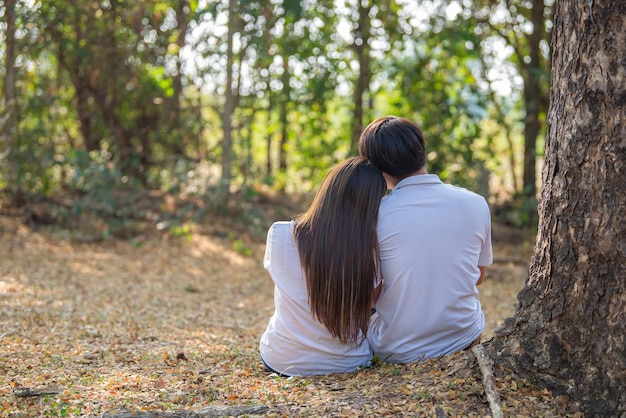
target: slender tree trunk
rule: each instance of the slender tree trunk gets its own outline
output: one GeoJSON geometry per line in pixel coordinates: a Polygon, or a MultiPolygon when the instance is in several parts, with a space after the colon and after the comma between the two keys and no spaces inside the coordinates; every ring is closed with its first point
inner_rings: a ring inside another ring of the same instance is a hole
{"type": "MultiPolygon", "coordinates": [[[[16,30],[15,21],[15,16],[16,0],[5,0],[5,7],[6,30],[5,35],[6,39],[5,60],[4,64],[5,68],[5,74],[3,86],[3,97],[6,108],[6,120],[4,124],[3,136],[11,135],[15,130],[16,119],[15,114],[15,101],[16,97],[15,88],[16,81],[15,58],[15,34],[16,30]]],[[[10,148],[10,144],[7,144],[7,148],[10,148]]],[[[9,140],[12,138],[6,138],[9,140]]]]}
{"type": "MultiPolygon", "coordinates": [[[[505,141],[507,145],[509,154],[508,157],[510,168],[510,174],[512,182],[513,194],[517,193],[519,188],[517,174],[516,170],[517,164],[517,160],[515,156],[516,149],[513,140],[513,133],[511,127],[504,119],[504,115],[500,113],[498,118],[504,130],[505,137],[505,141]]],[[[495,105],[498,107],[500,105],[495,105]]],[[[501,112],[500,110],[497,112],[501,112]]]]}
{"type": "Polygon", "coordinates": [[[199,125],[198,132],[195,136],[195,143],[196,155],[199,160],[207,160],[207,151],[203,139],[205,136],[205,127],[206,125],[205,120],[202,115],[203,106],[202,93],[202,85],[197,85],[196,88],[197,99],[193,111],[197,121],[199,125]]]}
{"type": "Polygon", "coordinates": [[[235,99],[232,88],[233,78],[234,53],[233,48],[233,39],[235,27],[235,19],[234,0],[229,0],[228,5],[229,12],[228,23],[227,46],[227,62],[226,75],[225,98],[225,108],[223,114],[223,129],[224,133],[222,145],[223,156],[222,157],[222,182],[227,191],[230,187],[232,172],[232,118],[235,106],[235,99]]]}
{"type": "Polygon", "coordinates": [[[252,131],[251,127],[253,123],[254,114],[256,113],[254,110],[241,120],[241,123],[238,127],[238,136],[241,140],[242,155],[239,159],[240,161],[239,170],[243,176],[243,185],[249,185],[251,180],[255,180],[252,174],[254,172],[253,165],[252,138],[252,131]]]}
{"type": "MultiPolygon", "coordinates": [[[[274,97],[271,86],[271,81],[272,77],[270,69],[273,57],[271,53],[267,60],[266,68],[267,72],[266,83],[266,94],[268,99],[267,120],[268,129],[266,133],[266,176],[269,180],[273,174],[272,165],[272,139],[274,134],[274,130],[272,127],[272,115],[274,103],[274,97]]],[[[269,51],[272,44],[272,37],[271,28],[273,28],[275,21],[273,10],[273,5],[267,4],[263,12],[266,24],[263,36],[265,44],[265,48],[269,51]]]]}
{"type": "Polygon", "coordinates": [[[626,271],[626,126],[626,0],[596,1],[561,0],[556,3],[554,34],[552,43],[553,59],[552,85],[548,122],[546,162],[543,172],[543,187],[538,238],[527,284],[518,297],[519,305],[514,317],[507,319],[489,345],[489,351],[496,361],[512,368],[518,373],[560,394],[568,394],[572,402],[578,402],[586,416],[626,416],[626,283],[623,276],[626,271]]]}
{"type": "MultiPolygon", "coordinates": [[[[63,71],[68,73],[74,89],[74,93],[75,107],[78,119],[80,133],[81,133],[82,144],[87,151],[99,150],[100,146],[101,133],[97,132],[94,128],[94,122],[96,118],[94,114],[94,108],[90,101],[92,97],[93,86],[90,86],[89,75],[87,72],[81,70],[80,54],[67,54],[63,44],[64,35],[55,29],[48,31],[57,42],[56,57],[58,62],[57,79],[61,83],[63,71]]],[[[80,45],[84,42],[88,42],[83,33],[79,14],[75,13],[72,21],[74,30],[76,31],[76,43],[80,45]]]]}
{"type": "Polygon", "coordinates": [[[269,179],[273,174],[272,165],[272,139],[274,130],[271,128],[272,124],[273,97],[273,94],[269,86],[269,79],[267,92],[268,102],[267,116],[268,130],[266,134],[266,175],[269,179]]]}
{"type": "Polygon", "coordinates": [[[369,65],[370,56],[369,58],[370,19],[369,15],[372,6],[369,0],[367,1],[359,1],[359,17],[358,24],[354,33],[354,43],[352,47],[356,54],[359,65],[359,73],[354,85],[353,96],[354,109],[351,130],[351,148],[354,154],[358,148],[358,140],[363,128],[364,106],[364,97],[368,90],[371,76],[369,65]]]}
{"type": "Polygon", "coordinates": [[[0,144],[3,146],[0,149],[0,162],[6,159],[7,163],[7,176],[6,183],[9,190],[13,196],[19,188],[16,176],[16,164],[11,157],[15,144],[17,132],[16,103],[16,96],[15,87],[16,81],[15,58],[15,14],[16,0],[5,0],[5,7],[6,31],[5,33],[6,41],[5,60],[4,64],[5,68],[5,77],[3,87],[3,98],[6,114],[0,118],[0,126],[2,129],[0,136],[0,144]]]}
{"type": "Polygon", "coordinates": [[[75,77],[74,85],[75,89],[76,111],[79,123],[79,127],[83,141],[84,146],[87,151],[91,151],[98,150],[100,147],[99,135],[94,135],[92,130],[94,116],[90,104],[89,106],[90,91],[85,81],[85,77],[80,75],[75,77]]]}
{"type": "Polygon", "coordinates": [[[505,112],[500,104],[487,74],[487,65],[483,57],[481,57],[481,67],[482,77],[489,82],[489,87],[488,96],[494,107],[496,113],[495,116],[496,121],[504,130],[505,140],[508,150],[508,159],[510,167],[510,174],[512,182],[513,192],[514,194],[518,193],[518,181],[516,172],[517,162],[515,155],[515,148],[513,140],[513,134],[511,125],[507,122],[505,112]]]}
{"type": "Polygon", "coordinates": [[[288,137],[288,104],[291,93],[289,81],[290,77],[289,68],[288,56],[283,56],[283,72],[282,76],[283,90],[283,97],[280,104],[280,125],[281,127],[279,153],[279,171],[286,174],[287,166],[286,154],[288,137]]]}
{"type": "MultiPolygon", "coordinates": [[[[537,195],[536,163],[537,149],[537,141],[541,131],[542,125],[539,114],[546,112],[547,100],[543,97],[547,94],[542,87],[542,80],[545,69],[541,56],[541,42],[545,37],[545,5],[544,0],[532,0],[530,18],[533,25],[533,33],[527,36],[530,62],[526,63],[522,60],[521,64],[522,68],[521,72],[524,79],[524,87],[523,91],[526,116],[525,120],[524,137],[523,196],[526,200],[536,201],[537,195]]],[[[528,223],[536,226],[537,216],[535,210],[528,212],[529,218],[528,223]]]]}
{"type": "MultiPolygon", "coordinates": [[[[539,119],[539,115],[540,111],[539,107],[540,99],[538,95],[539,84],[533,75],[531,73],[525,78],[523,91],[525,111],[524,136],[523,180],[522,194],[524,199],[529,202],[537,202],[537,188],[536,169],[537,140],[541,130],[541,123],[539,119]]],[[[537,225],[537,214],[534,205],[526,205],[531,208],[526,215],[528,216],[527,225],[537,225]]]]}
{"type": "Polygon", "coordinates": [[[178,58],[176,64],[176,73],[173,78],[173,94],[168,102],[171,118],[168,127],[169,132],[176,142],[172,145],[174,153],[178,155],[185,155],[185,144],[181,143],[184,135],[176,134],[177,131],[181,129],[180,116],[181,110],[182,90],[182,80],[183,72],[182,68],[183,62],[182,51],[185,45],[188,28],[188,19],[185,11],[188,7],[188,0],[179,0],[176,12],[177,20],[177,24],[179,31],[178,36],[176,40],[176,44],[178,48],[178,58]]]}

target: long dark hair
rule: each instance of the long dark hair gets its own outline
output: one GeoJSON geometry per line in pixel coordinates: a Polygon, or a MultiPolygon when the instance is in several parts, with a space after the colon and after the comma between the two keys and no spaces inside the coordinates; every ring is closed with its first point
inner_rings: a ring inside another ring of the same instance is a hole
{"type": "Polygon", "coordinates": [[[379,169],[371,163],[360,157],[352,157],[333,168],[325,177],[309,209],[295,218],[294,234],[298,247],[301,262],[305,275],[312,314],[325,325],[331,334],[343,343],[354,346],[360,344],[359,336],[367,333],[373,299],[374,284],[379,271],[377,236],[376,232],[379,204],[386,191],[385,181],[379,169]]]}
{"type": "Polygon", "coordinates": [[[377,119],[367,126],[362,133],[359,140],[359,152],[361,156],[371,161],[382,171],[394,177],[401,179],[418,171],[426,165],[425,144],[422,132],[416,124],[406,119],[393,116],[386,116],[377,119]]]}

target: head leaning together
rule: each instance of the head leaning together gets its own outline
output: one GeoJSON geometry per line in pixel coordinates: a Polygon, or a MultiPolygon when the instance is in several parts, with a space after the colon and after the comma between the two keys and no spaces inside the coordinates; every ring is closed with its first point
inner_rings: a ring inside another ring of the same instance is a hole
{"type": "Polygon", "coordinates": [[[414,174],[425,167],[426,162],[424,138],[420,129],[416,124],[406,119],[393,116],[386,116],[377,119],[368,125],[362,133],[359,140],[359,152],[361,156],[369,160],[383,172],[399,180],[414,174]]]}

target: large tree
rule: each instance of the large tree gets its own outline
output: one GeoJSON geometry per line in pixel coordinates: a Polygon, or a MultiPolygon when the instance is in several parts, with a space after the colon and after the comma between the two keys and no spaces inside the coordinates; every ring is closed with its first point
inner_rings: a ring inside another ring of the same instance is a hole
{"type": "Polygon", "coordinates": [[[626,54],[626,0],[594,1],[562,0],[556,3],[554,34],[552,42],[553,62],[545,164],[543,172],[543,188],[536,252],[531,264],[529,280],[519,296],[519,305],[513,318],[508,319],[489,346],[491,355],[500,363],[560,394],[566,394],[580,405],[586,416],[623,416],[626,412],[626,280],[626,145],[626,54]]]}

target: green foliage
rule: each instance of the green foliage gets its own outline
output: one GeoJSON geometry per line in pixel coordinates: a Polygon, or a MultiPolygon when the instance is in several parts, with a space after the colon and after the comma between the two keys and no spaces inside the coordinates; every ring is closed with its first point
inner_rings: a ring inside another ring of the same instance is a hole
{"type": "Polygon", "coordinates": [[[72,211],[74,215],[79,215],[84,212],[94,213],[99,215],[125,218],[131,214],[132,209],[128,206],[128,202],[122,192],[126,190],[131,190],[133,186],[132,181],[119,170],[111,161],[111,154],[104,152],[71,151],[69,155],[69,170],[72,174],[68,187],[70,191],[77,193],[78,198],[74,200],[72,211]]]}
{"type": "Polygon", "coordinates": [[[250,247],[246,245],[244,241],[240,239],[235,239],[233,242],[233,249],[238,253],[245,256],[250,256],[252,255],[252,251],[250,247]]]}
{"type": "MultiPolygon", "coordinates": [[[[202,203],[182,207],[158,220],[170,226],[203,219],[211,213],[233,217],[256,230],[264,229],[254,190],[262,184],[290,192],[314,190],[330,167],[351,154],[351,128],[354,124],[352,91],[359,68],[354,56],[355,26],[359,15],[353,4],[340,7],[333,2],[256,0],[236,3],[230,11],[226,1],[180,2],[172,0],[99,2],[52,0],[30,4],[18,2],[16,41],[20,56],[15,62],[18,124],[14,137],[3,137],[0,164],[0,188],[11,193],[51,196],[64,191],[74,192],[72,208],[66,209],[68,218],[89,212],[109,218],[109,231],[128,228],[126,221],[147,211],[133,212],[130,195],[136,190],[155,190],[197,199],[202,203]],[[220,183],[226,54],[224,33],[230,18],[235,31],[233,90],[235,105],[232,121],[233,183],[229,191],[220,183]]],[[[486,21],[474,19],[465,2],[456,18],[445,17],[447,2],[426,2],[434,13],[419,22],[413,6],[393,1],[371,6],[369,55],[372,81],[365,99],[365,123],[382,114],[394,114],[416,120],[423,128],[428,146],[428,169],[448,181],[476,190],[482,167],[498,167],[501,150],[493,144],[509,133],[515,146],[524,142],[518,120],[506,109],[521,109],[514,95],[498,115],[485,85],[484,65],[491,63],[485,48],[486,21]]],[[[526,35],[511,14],[499,24],[507,37],[526,35]]],[[[477,2],[476,17],[484,18],[492,2],[477,2]]],[[[529,19],[529,8],[519,7],[521,23],[529,19]]],[[[531,54],[527,43],[521,42],[522,56],[531,54]]],[[[515,155],[512,145],[505,152],[515,155]]]]}
{"type": "Polygon", "coordinates": [[[505,212],[503,221],[518,228],[524,228],[531,227],[536,230],[537,229],[538,211],[538,203],[537,199],[530,199],[524,192],[514,195],[510,202],[510,208],[505,212]]]}
{"type": "Polygon", "coordinates": [[[190,225],[186,224],[182,224],[184,225],[174,225],[169,228],[169,234],[175,237],[179,237],[183,238],[188,241],[190,241],[192,237],[191,234],[192,230],[190,225]]]}
{"type": "Polygon", "coordinates": [[[195,162],[185,158],[174,158],[167,161],[162,162],[160,167],[153,167],[148,173],[148,182],[152,187],[174,194],[182,193],[200,195],[207,193],[211,186],[216,184],[219,180],[219,173],[211,165],[204,162],[195,162]]]}
{"type": "MultiPolygon", "coordinates": [[[[72,174],[69,184],[70,189],[86,195],[104,192],[111,192],[111,190],[127,182],[128,178],[124,176],[120,170],[111,162],[111,154],[103,151],[99,152],[96,151],[89,153],[85,151],[78,151],[74,150],[69,153],[69,163],[72,174]]],[[[103,196],[93,200],[99,200],[111,207],[111,201],[110,196],[103,196]]]]}
{"type": "Polygon", "coordinates": [[[72,230],[85,228],[85,223],[89,224],[87,230],[97,234],[79,238],[92,240],[107,239],[112,236],[125,237],[134,235],[135,227],[133,220],[141,219],[144,215],[134,204],[145,195],[139,192],[134,181],[121,173],[110,161],[110,155],[105,152],[70,151],[66,162],[58,163],[59,169],[67,179],[64,186],[62,198],[54,200],[51,216],[55,222],[72,230]]]}
{"type": "Polygon", "coordinates": [[[178,2],[96,3],[81,1],[69,4],[53,0],[40,4],[38,9],[42,25],[46,28],[45,39],[52,51],[57,50],[58,74],[72,84],[76,112],[80,125],[82,144],[86,150],[106,149],[113,154],[113,159],[121,171],[128,175],[142,179],[152,162],[153,141],[176,152],[183,148],[178,144],[170,144],[165,140],[172,129],[179,126],[184,114],[180,109],[180,85],[182,75],[173,66],[178,58],[179,47],[177,41],[180,34],[176,25],[186,21],[184,12],[176,9],[178,2]],[[93,11],[84,14],[84,9],[93,11]]]}
{"type": "MultiPolygon", "coordinates": [[[[392,95],[389,102],[390,113],[401,114],[414,120],[422,127],[426,141],[429,172],[439,173],[443,180],[476,189],[478,177],[477,169],[482,162],[474,148],[476,141],[481,138],[481,121],[487,116],[485,94],[480,87],[476,72],[478,68],[480,39],[473,33],[473,28],[462,20],[451,22],[436,16],[431,21],[431,27],[437,28],[436,32],[415,33],[402,55],[393,57],[388,66],[390,79],[388,85],[392,95]]],[[[489,157],[488,150],[481,158],[489,157]]]]}

